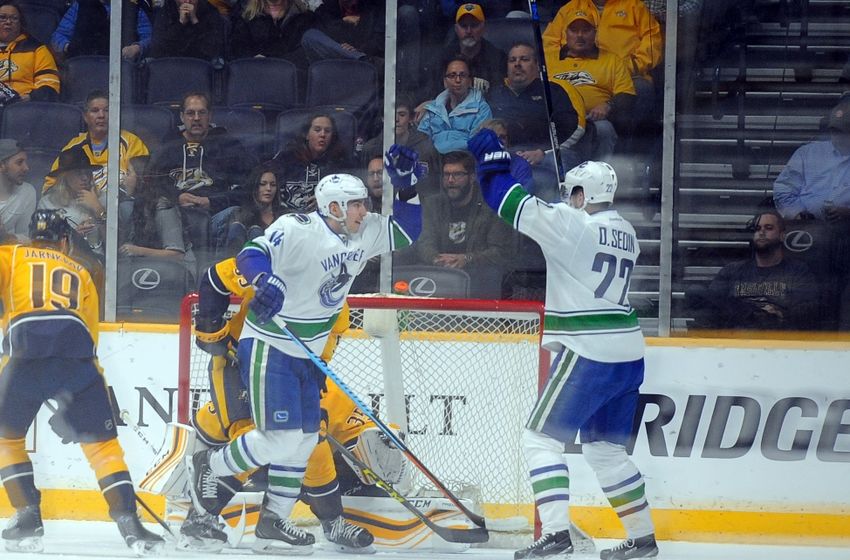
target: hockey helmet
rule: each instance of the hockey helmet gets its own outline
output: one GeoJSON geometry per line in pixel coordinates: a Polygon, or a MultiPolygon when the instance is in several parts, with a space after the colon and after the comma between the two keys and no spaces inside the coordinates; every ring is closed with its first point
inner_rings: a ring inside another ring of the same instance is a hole
{"type": "Polygon", "coordinates": [[[618,184],[616,172],[608,163],[595,161],[585,161],[567,172],[561,187],[561,199],[568,202],[575,188],[582,187],[585,199],[585,204],[612,203],[618,184]]]}
{"type": "Polygon", "coordinates": [[[72,230],[65,217],[63,211],[57,210],[38,209],[32,215],[29,226],[29,236],[32,241],[39,241],[57,244],[70,237],[72,230]]]}
{"type": "Polygon", "coordinates": [[[320,180],[315,190],[315,194],[319,215],[332,218],[344,222],[348,202],[355,200],[364,200],[368,198],[368,192],[362,180],[350,174],[339,173],[326,176],[320,180]],[[337,202],[343,213],[342,218],[334,217],[330,210],[331,202],[337,202]]]}

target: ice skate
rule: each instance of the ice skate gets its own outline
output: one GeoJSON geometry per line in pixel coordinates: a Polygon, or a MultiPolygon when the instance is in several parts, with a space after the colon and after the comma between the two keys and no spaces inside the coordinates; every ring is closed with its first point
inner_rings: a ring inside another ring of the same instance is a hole
{"type": "Polygon", "coordinates": [[[253,552],[261,554],[279,554],[286,553],[294,555],[307,555],[313,552],[312,546],[315,542],[315,536],[295,526],[290,520],[281,518],[276,514],[264,506],[261,511],[255,530],[256,541],[253,547],[253,552]]]}
{"type": "Polygon", "coordinates": [[[341,515],[332,520],[321,522],[325,537],[329,542],[333,544],[336,550],[347,553],[364,554],[371,554],[375,552],[375,548],[371,546],[374,541],[373,535],[368,531],[348,521],[341,515]]]}
{"type": "Polygon", "coordinates": [[[193,507],[189,510],[186,519],[179,529],[180,535],[178,539],[177,548],[181,550],[216,553],[222,550],[227,542],[227,536],[222,529],[218,519],[210,514],[200,512],[193,507]]]}
{"type": "Polygon", "coordinates": [[[615,547],[610,549],[605,549],[600,552],[600,560],[625,560],[635,558],[641,558],[656,557],[659,551],[656,542],[654,533],[646,536],[634,539],[628,538],[615,547]]]}
{"type": "Polygon", "coordinates": [[[543,535],[531,545],[514,553],[514,559],[518,560],[530,558],[541,558],[553,556],[565,556],[570,555],[573,551],[573,547],[570,535],[569,530],[565,529],[554,533],[550,533],[543,535]]]}
{"type": "Polygon", "coordinates": [[[164,543],[164,538],[149,531],[143,527],[139,518],[135,512],[129,513],[118,516],[115,520],[121,535],[124,539],[126,544],[139,556],[155,555],[162,550],[164,543]]]}
{"type": "Polygon", "coordinates": [[[17,510],[2,533],[2,538],[5,543],[6,550],[12,552],[39,552],[43,551],[42,539],[44,532],[39,505],[30,505],[17,510]]]}
{"type": "Polygon", "coordinates": [[[189,487],[192,500],[196,508],[201,512],[216,516],[223,505],[222,501],[226,502],[237,491],[232,488],[238,487],[238,483],[233,476],[217,477],[212,471],[210,464],[210,457],[216,449],[212,448],[195,453],[192,457],[186,457],[186,465],[189,472],[190,482],[189,487]],[[223,490],[227,492],[230,496],[224,501],[222,495],[223,490]]]}

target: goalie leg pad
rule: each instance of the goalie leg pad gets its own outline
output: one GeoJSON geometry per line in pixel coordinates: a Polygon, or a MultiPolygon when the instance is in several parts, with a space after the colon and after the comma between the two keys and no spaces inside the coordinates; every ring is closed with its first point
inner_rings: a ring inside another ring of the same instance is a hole
{"type": "Polygon", "coordinates": [[[197,440],[195,430],[190,426],[177,423],[169,423],[166,430],[164,441],[151,466],[139,485],[140,489],[155,494],[178,497],[185,494],[185,486],[188,480],[184,461],[185,456],[190,456],[204,445],[197,440]]]}

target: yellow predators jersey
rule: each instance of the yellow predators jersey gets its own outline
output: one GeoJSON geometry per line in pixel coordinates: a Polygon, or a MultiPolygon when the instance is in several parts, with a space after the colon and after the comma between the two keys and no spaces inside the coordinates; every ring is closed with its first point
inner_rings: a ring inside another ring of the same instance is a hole
{"type": "Polygon", "coordinates": [[[84,266],[57,250],[19,245],[0,246],[0,300],[2,307],[3,352],[14,358],[40,358],[53,357],[86,358],[94,357],[98,333],[98,296],[95,285],[84,266]]]}
{"type": "Polygon", "coordinates": [[[327,414],[327,432],[341,443],[345,444],[356,438],[364,429],[376,426],[331,379],[327,379],[327,391],[322,395],[321,407],[327,414]]]}
{"type": "Polygon", "coordinates": [[[635,95],[635,88],[630,74],[623,60],[612,53],[600,49],[597,58],[589,58],[567,57],[563,59],[547,60],[551,80],[566,87],[567,83],[574,86],[580,93],[587,111],[610,100],[616,95],[621,93],[635,95]]]}

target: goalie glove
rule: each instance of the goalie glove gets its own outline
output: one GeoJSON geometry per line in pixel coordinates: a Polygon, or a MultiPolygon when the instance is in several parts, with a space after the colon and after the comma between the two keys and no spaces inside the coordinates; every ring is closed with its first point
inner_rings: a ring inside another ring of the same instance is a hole
{"type": "MultiPolygon", "coordinates": [[[[359,436],[352,450],[354,454],[380,478],[391,485],[400,493],[404,495],[411,490],[412,484],[410,466],[403,454],[379,428],[366,428],[359,436]]],[[[359,479],[366,484],[373,485],[376,481],[356,467],[352,466],[359,479]]]]}
{"type": "Polygon", "coordinates": [[[195,322],[195,340],[196,344],[199,348],[213,356],[218,356],[225,357],[232,365],[238,365],[237,354],[237,341],[229,333],[229,323],[224,323],[220,328],[213,322],[205,321],[199,318],[195,322]]]}
{"type": "Polygon", "coordinates": [[[407,190],[415,186],[427,173],[426,166],[418,160],[419,156],[416,151],[403,145],[393,144],[384,156],[384,165],[395,189],[407,190]]]}

